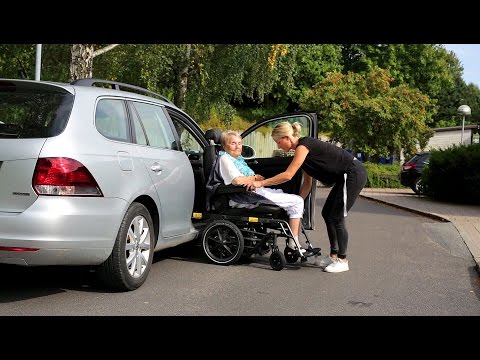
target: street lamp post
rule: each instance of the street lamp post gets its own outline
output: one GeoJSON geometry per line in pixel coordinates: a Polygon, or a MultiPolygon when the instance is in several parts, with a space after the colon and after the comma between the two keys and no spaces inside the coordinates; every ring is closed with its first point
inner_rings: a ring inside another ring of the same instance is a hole
{"type": "Polygon", "coordinates": [[[462,126],[461,141],[461,145],[463,145],[464,133],[465,116],[467,116],[471,115],[471,108],[467,105],[462,105],[458,107],[457,112],[460,115],[462,115],[462,126]]]}
{"type": "Polygon", "coordinates": [[[35,79],[36,81],[40,81],[41,67],[41,60],[42,48],[42,44],[36,44],[36,53],[35,72],[35,79]]]}

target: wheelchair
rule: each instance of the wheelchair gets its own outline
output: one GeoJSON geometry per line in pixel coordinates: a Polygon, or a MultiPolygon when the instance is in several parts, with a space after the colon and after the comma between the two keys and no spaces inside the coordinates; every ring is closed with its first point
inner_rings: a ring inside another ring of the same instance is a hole
{"type": "MultiPolygon", "coordinates": [[[[300,254],[298,243],[294,250],[287,245],[290,239],[295,241],[290,228],[286,211],[278,206],[262,204],[252,208],[234,208],[229,206],[229,195],[248,191],[242,186],[226,185],[222,184],[217,186],[214,194],[207,198],[206,212],[194,212],[192,218],[195,227],[200,229],[199,236],[202,248],[209,261],[216,264],[225,265],[235,264],[243,257],[262,256],[270,253],[269,262],[272,269],[278,271],[282,270],[288,263],[305,262],[309,256],[321,256],[320,248],[313,248],[302,224],[300,229],[306,239],[307,248],[305,254],[300,254]],[[283,253],[279,248],[278,239],[284,239],[286,245],[283,253]]],[[[205,149],[203,161],[204,165],[205,178],[208,180],[212,171],[220,149],[220,138],[222,131],[217,129],[212,129],[207,131],[205,135],[210,144],[205,149]]]]}

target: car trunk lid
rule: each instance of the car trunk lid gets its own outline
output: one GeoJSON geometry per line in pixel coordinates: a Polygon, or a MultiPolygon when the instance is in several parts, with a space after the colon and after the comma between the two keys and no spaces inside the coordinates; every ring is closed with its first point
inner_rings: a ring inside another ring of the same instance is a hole
{"type": "Polygon", "coordinates": [[[33,204],[38,197],[32,187],[32,176],[41,150],[46,139],[36,138],[38,139],[0,139],[0,212],[5,212],[18,213],[23,211],[33,204]]]}

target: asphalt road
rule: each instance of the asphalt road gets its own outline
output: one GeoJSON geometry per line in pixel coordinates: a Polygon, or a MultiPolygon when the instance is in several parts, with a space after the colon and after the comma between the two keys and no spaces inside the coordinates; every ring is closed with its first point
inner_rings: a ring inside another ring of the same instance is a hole
{"type": "MultiPolygon", "coordinates": [[[[92,274],[75,268],[20,268],[4,265],[0,265],[0,316],[144,316],[148,315],[163,316],[266,316],[476,316],[480,315],[480,279],[474,267],[475,263],[457,231],[451,223],[444,223],[361,198],[360,197],[347,218],[350,236],[349,249],[350,272],[335,274],[326,273],[313,264],[313,260],[304,264],[289,264],[281,271],[272,271],[268,261],[269,254],[226,267],[208,263],[199,246],[186,245],[156,253],[153,267],[145,284],[134,292],[112,293],[96,286],[92,274]]],[[[328,189],[318,188],[316,230],[308,233],[313,245],[321,247],[324,253],[328,253],[328,241],[320,212],[328,189]]]]}

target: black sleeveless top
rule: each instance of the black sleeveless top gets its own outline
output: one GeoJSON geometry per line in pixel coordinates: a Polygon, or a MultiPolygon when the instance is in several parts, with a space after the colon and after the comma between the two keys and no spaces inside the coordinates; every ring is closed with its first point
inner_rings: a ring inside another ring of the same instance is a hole
{"type": "Polygon", "coordinates": [[[301,137],[298,142],[297,146],[304,145],[309,151],[304,162],[301,167],[307,174],[325,184],[332,184],[341,176],[345,173],[352,163],[354,156],[345,150],[333,144],[329,143],[310,137],[301,137]]]}

